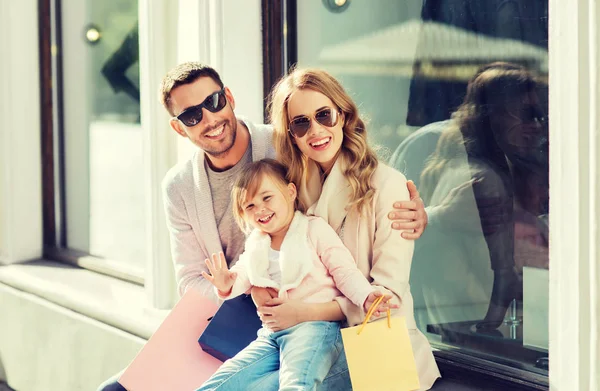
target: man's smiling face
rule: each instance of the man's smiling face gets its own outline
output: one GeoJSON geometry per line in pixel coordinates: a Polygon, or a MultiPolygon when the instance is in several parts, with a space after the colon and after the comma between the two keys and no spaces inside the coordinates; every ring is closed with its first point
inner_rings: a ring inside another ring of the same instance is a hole
{"type": "MultiPolygon", "coordinates": [[[[210,155],[216,157],[222,157],[231,149],[235,142],[237,130],[237,121],[233,111],[235,104],[233,97],[229,89],[225,86],[224,91],[227,102],[222,109],[214,113],[202,107],[202,120],[195,125],[187,126],[181,121],[175,118],[171,119],[171,127],[180,135],[188,138],[197,146],[210,155]]],[[[210,77],[201,77],[191,83],[181,85],[171,90],[171,107],[176,117],[187,109],[201,104],[212,95],[220,91],[221,87],[210,77]]]]}

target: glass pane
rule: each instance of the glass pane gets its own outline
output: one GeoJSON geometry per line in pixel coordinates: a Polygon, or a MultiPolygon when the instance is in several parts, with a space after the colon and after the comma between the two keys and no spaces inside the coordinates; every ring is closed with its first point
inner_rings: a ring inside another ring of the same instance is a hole
{"type": "Polygon", "coordinates": [[[548,0],[410,0],[352,1],[312,0],[298,2],[298,66],[315,66],[327,69],[337,77],[354,97],[368,123],[371,144],[379,147],[380,157],[416,183],[428,208],[431,220],[423,237],[417,240],[410,278],[417,325],[435,347],[454,350],[547,375],[548,361],[548,138],[547,132],[548,0]]]}
{"type": "Polygon", "coordinates": [[[63,35],[63,63],[64,81],[63,85],[65,129],[65,178],[67,244],[69,248],[88,252],[93,255],[117,261],[127,268],[143,272],[145,235],[142,151],[142,130],[140,125],[138,39],[138,5],[136,0],[116,0],[108,2],[96,0],[63,0],[62,5],[63,35]]]}

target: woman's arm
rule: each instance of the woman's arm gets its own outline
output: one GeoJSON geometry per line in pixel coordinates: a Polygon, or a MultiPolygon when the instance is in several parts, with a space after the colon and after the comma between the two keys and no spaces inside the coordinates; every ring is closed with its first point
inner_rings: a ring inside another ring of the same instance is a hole
{"type": "Polygon", "coordinates": [[[269,326],[272,330],[277,331],[289,328],[303,322],[312,321],[343,321],[345,318],[339,304],[335,301],[324,303],[305,303],[299,300],[292,300],[288,299],[274,298],[269,301],[263,306],[257,308],[261,321],[269,326]]]}
{"type": "Polygon", "coordinates": [[[335,301],[324,303],[314,303],[316,304],[303,303],[307,305],[308,309],[303,312],[303,316],[302,321],[341,321],[345,319],[344,315],[340,308],[339,304],[335,301]]]}

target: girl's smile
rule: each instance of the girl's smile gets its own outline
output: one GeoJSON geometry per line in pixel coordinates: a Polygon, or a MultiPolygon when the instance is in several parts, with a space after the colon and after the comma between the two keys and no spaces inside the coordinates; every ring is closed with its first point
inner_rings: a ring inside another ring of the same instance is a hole
{"type": "Polygon", "coordinates": [[[274,180],[268,175],[264,174],[259,180],[260,182],[253,195],[247,197],[243,205],[243,210],[244,218],[248,224],[255,228],[267,233],[274,239],[279,238],[283,238],[294,216],[294,204],[296,196],[296,187],[292,184],[284,185],[274,180]]]}

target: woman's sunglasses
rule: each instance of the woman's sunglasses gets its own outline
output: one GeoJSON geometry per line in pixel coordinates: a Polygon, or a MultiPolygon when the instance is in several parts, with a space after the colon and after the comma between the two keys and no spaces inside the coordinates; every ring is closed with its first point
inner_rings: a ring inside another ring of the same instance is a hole
{"type": "Polygon", "coordinates": [[[203,115],[203,108],[213,113],[219,112],[226,106],[227,100],[224,89],[222,89],[210,95],[200,104],[196,106],[190,107],[177,116],[175,117],[185,125],[189,127],[195,126],[202,121],[203,115]]]}
{"type": "MultiPolygon", "coordinates": [[[[336,125],[338,121],[339,115],[338,111],[328,107],[326,107],[316,111],[313,116],[314,120],[318,123],[326,127],[332,127],[336,125]]],[[[294,118],[289,124],[289,131],[294,137],[301,138],[305,136],[311,126],[311,117],[305,115],[294,118]]]]}

